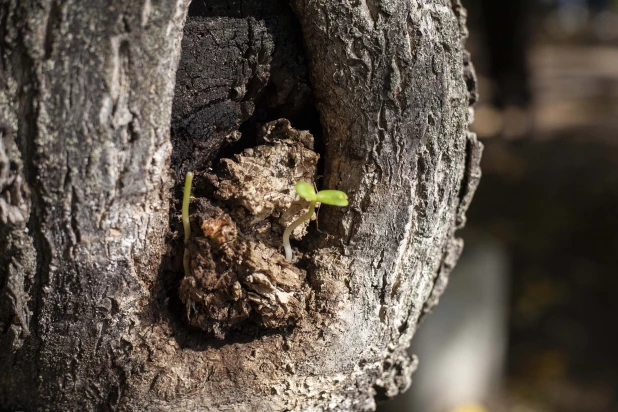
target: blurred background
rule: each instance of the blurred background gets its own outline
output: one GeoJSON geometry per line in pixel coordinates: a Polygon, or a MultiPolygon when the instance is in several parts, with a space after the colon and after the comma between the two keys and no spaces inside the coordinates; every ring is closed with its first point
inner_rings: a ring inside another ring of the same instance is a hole
{"type": "Polygon", "coordinates": [[[618,0],[462,0],[469,11],[470,38],[467,44],[477,71],[480,99],[476,107],[474,130],[485,145],[482,180],[468,215],[468,225],[461,233],[467,247],[436,310],[422,323],[409,351],[421,359],[410,390],[406,394],[379,406],[379,411],[454,412],[510,411],[521,412],[618,412],[618,220],[618,0]]]}

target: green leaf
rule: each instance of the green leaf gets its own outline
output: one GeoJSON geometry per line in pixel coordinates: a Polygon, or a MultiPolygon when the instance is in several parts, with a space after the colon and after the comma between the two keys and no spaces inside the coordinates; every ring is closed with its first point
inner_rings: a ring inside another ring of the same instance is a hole
{"type": "Polygon", "coordinates": [[[348,197],[344,192],[336,190],[323,190],[318,192],[316,196],[318,201],[324,204],[339,206],[343,207],[348,206],[348,197]]]}
{"type": "Polygon", "coordinates": [[[295,189],[296,193],[301,197],[311,201],[317,201],[315,190],[311,184],[301,181],[297,183],[296,182],[295,189]]]}

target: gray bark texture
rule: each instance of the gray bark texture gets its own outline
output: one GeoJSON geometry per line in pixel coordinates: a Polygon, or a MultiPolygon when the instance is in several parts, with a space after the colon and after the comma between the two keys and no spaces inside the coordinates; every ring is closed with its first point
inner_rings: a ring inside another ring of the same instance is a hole
{"type": "Polygon", "coordinates": [[[465,212],[479,180],[481,146],[468,130],[475,98],[474,75],[465,49],[465,11],[457,0],[398,0],[288,1],[193,0],[153,1],[0,0],[0,408],[15,410],[192,410],[277,411],[374,410],[377,400],[393,397],[408,387],[417,362],[406,351],[421,318],[436,304],[463,245],[454,232],[465,224],[465,212]],[[321,207],[317,224],[303,225],[293,234],[295,257],[291,264],[282,259],[281,232],[307,205],[293,194],[292,185],[298,178],[349,194],[349,208],[321,207]],[[190,272],[183,275],[178,204],[185,171],[196,172],[191,214],[190,272]]]}

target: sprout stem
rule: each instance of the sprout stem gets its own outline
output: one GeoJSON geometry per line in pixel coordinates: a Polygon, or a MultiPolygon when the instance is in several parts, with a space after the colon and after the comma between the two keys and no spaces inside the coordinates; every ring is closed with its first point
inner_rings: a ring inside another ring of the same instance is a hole
{"type": "Polygon", "coordinates": [[[286,257],[286,261],[291,262],[292,260],[292,249],[289,240],[291,233],[300,225],[304,222],[310,220],[314,212],[315,208],[316,201],[311,201],[307,212],[288,226],[285,231],[283,237],[283,243],[286,257]]]}
{"type": "Polygon", "coordinates": [[[184,234],[184,240],[185,244],[183,257],[183,261],[185,276],[189,276],[189,255],[188,250],[186,244],[189,239],[191,230],[190,226],[189,215],[189,206],[191,193],[191,189],[193,177],[193,173],[189,171],[186,175],[183,197],[182,210],[182,218],[184,234]]]}

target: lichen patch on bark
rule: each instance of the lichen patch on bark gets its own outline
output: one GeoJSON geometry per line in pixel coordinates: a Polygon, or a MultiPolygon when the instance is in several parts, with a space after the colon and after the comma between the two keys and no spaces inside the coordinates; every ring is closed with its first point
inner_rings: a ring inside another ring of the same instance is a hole
{"type": "MultiPolygon", "coordinates": [[[[281,252],[283,232],[286,226],[305,212],[309,202],[294,194],[294,183],[300,180],[313,183],[319,156],[313,150],[313,138],[309,132],[293,130],[287,120],[282,119],[265,124],[258,139],[259,146],[247,149],[232,159],[221,159],[218,173],[206,176],[215,198],[222,203],[218,207],[206,198],[194,199],[195,212],[191,215],[193,234],[187,246],[190,254],[190,274],[181,281],[179,294],[186,307],[188,321],[192,324],[223,339],[228,331],[250,322],[267,329],[293,325],[305,316],[307,298],[311,292],[305,271],[287,262],[281,252]]],[[[292,235],[299,239],[306,231],[306,223],[292,235]]]]}

